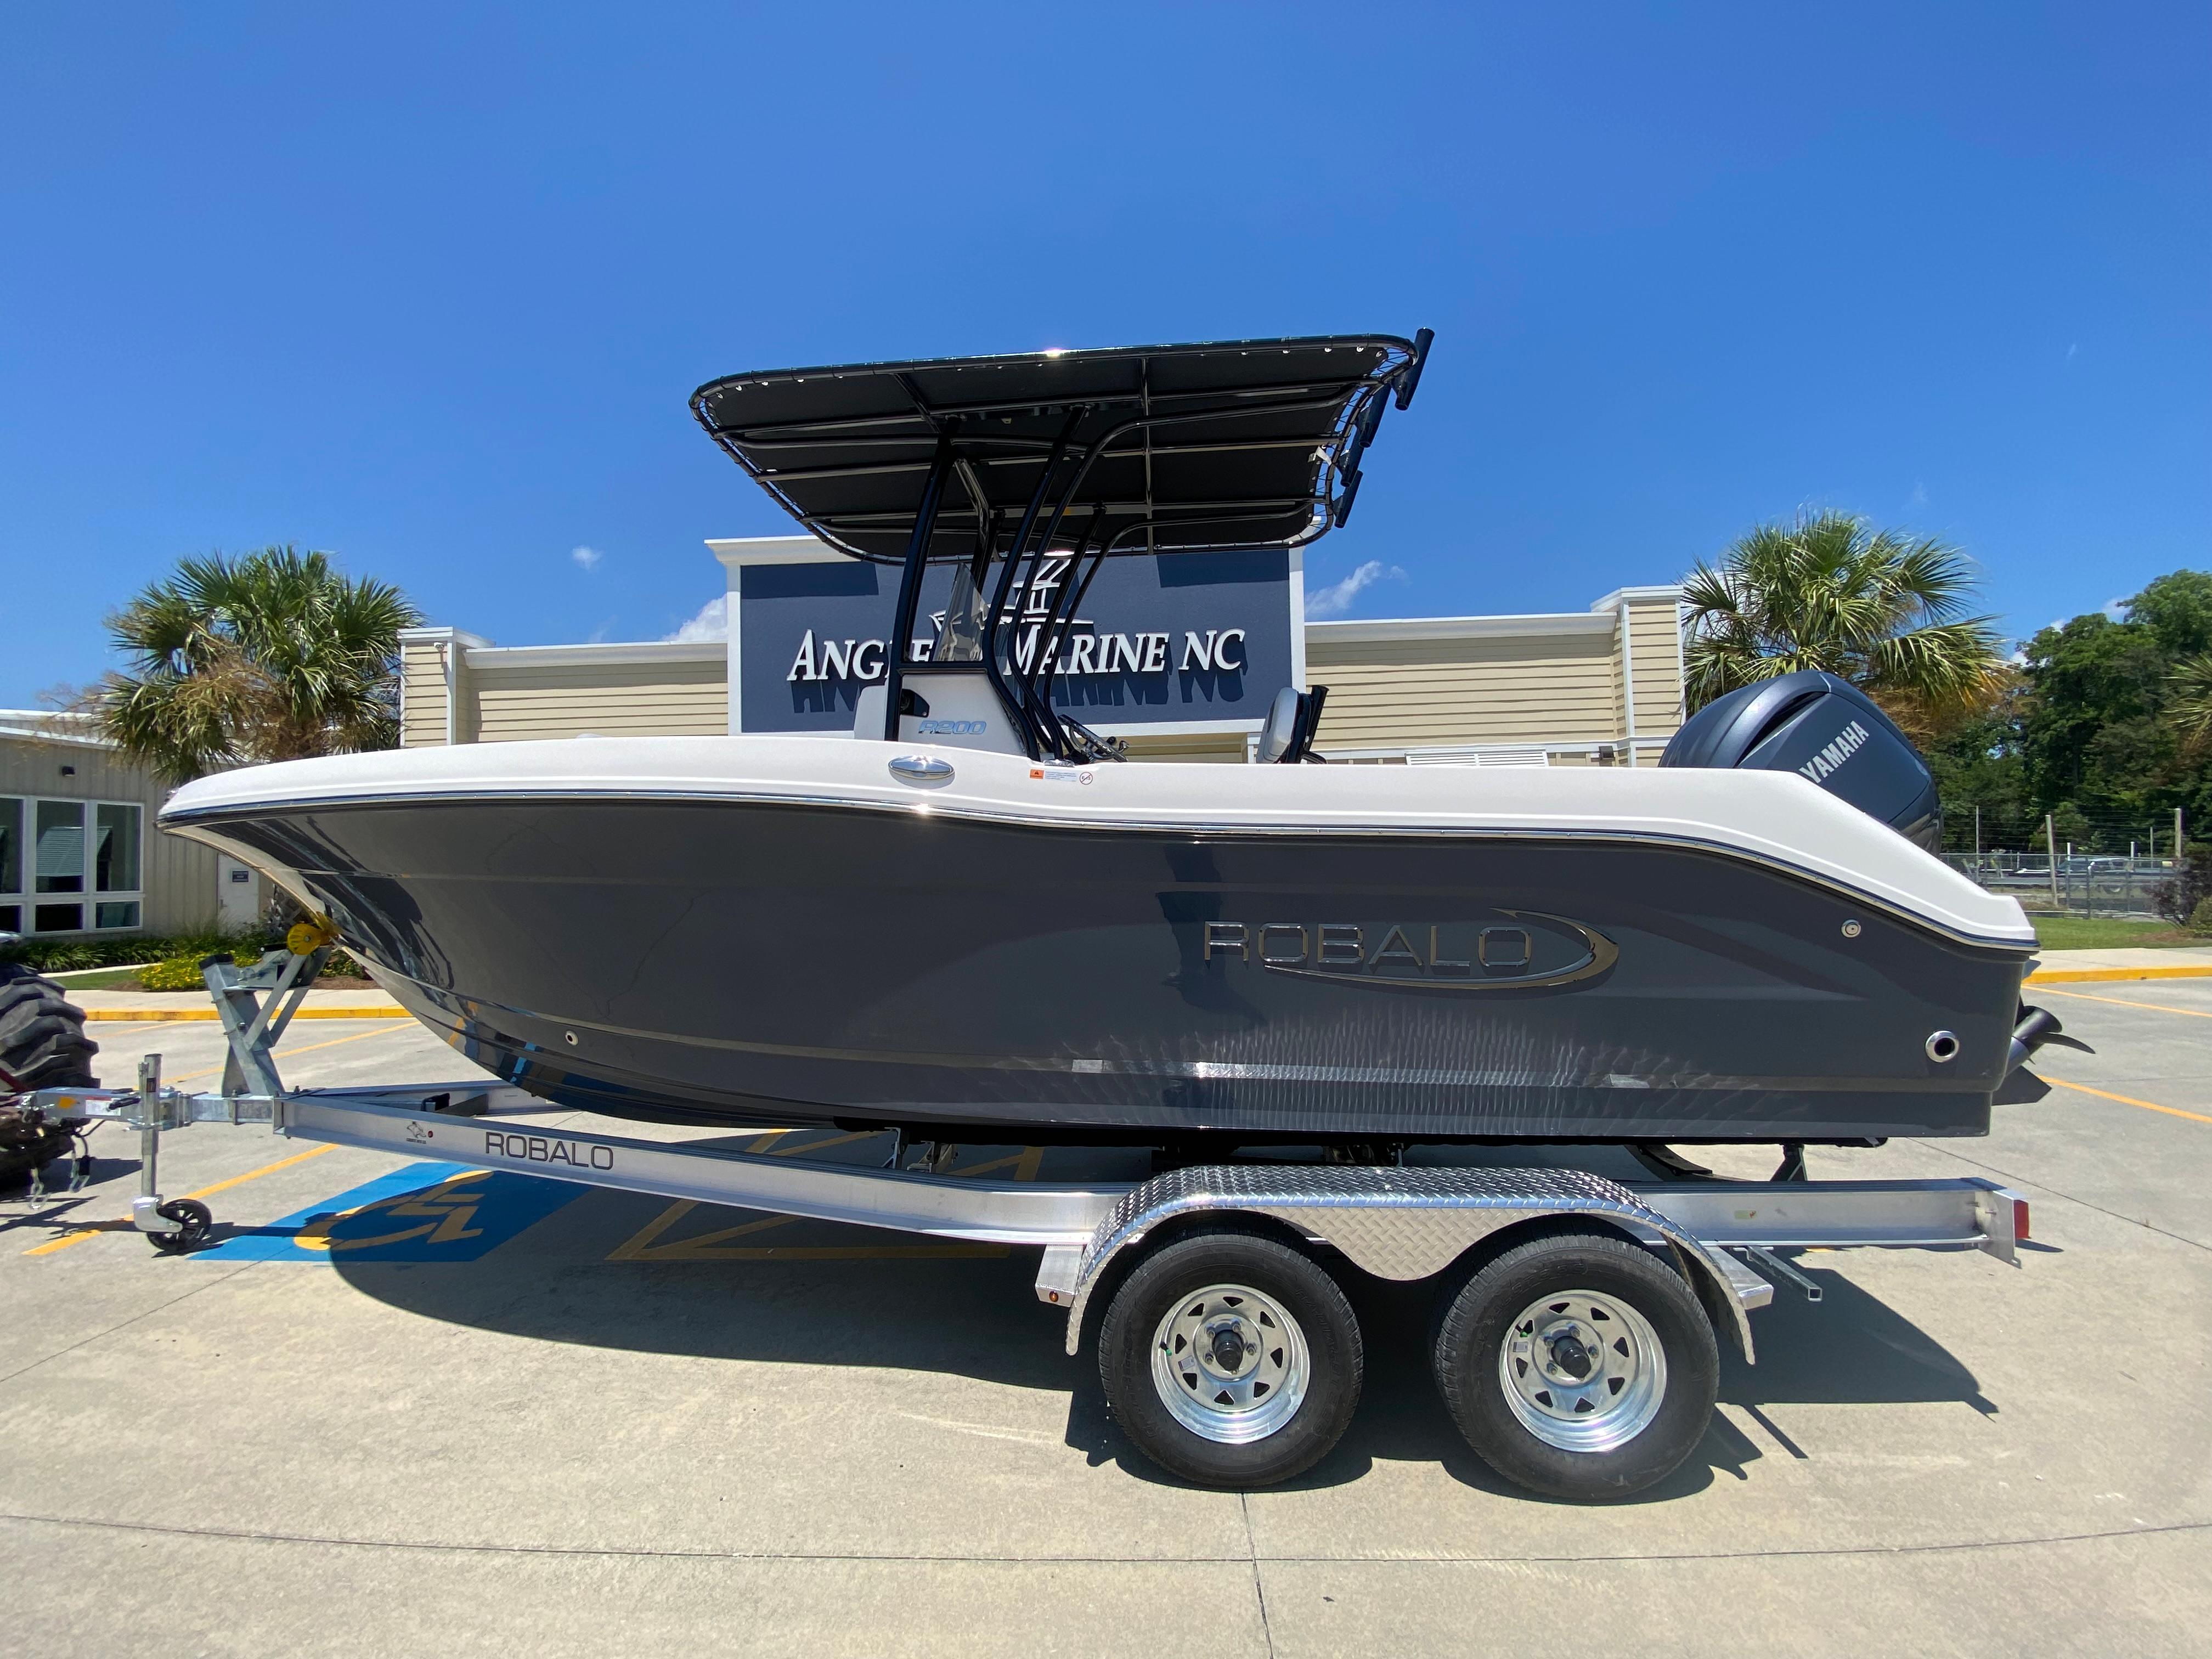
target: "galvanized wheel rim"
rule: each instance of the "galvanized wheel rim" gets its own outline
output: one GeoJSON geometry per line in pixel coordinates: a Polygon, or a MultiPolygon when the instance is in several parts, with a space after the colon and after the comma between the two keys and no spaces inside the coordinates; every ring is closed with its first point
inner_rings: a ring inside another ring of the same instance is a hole
{"type": "Polygon", "coordinates": [[[1279,1431],[1299,1410],[1310,1379],[1310,1362],[1301,1328],[1279,1302],[1246,1286],[1218,1284],[1185,1295],[1170,1308],[1154,1332],[1152,1372],[1157,1395],[1177,1423],[1205,1439],[1224,1444],[1250,1444],[1279,1431]]]}
{"type": "Polygon", "coordinates": [[[1620,1449],[1648,1427],[1663,1402],[1667,1382],[1664,1351],[1652,1326],[1632,1305],[1604,1293],[1578,1289],[1553,1293],[1531,1304],[1509,1324],[1501,1342],[1498,1370],[1505,1398],[1519,1423],[1540,1442],[1565,1451],[1603,1452],[1620,1449]]]}

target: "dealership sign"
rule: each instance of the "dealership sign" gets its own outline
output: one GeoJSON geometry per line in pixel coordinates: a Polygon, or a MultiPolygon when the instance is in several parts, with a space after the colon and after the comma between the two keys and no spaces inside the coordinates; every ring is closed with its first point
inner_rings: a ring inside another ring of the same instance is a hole
{"type": "MultiPolygon", "coordinates": [[[[1073,562],[1055,556],[1008,603],[1014,659],[1026,670],[1047,650],[1054,706],[1095,726],[1208,723],[1243,729],[1261,721],[1277,690],[1293,681],[1291,554],[1275,550],[1109,558],[1083,596],[1072,627],[1049,647],[1042,641],[1044,617],[1062,599],[1073,562]]],[[[848,732],[860,688],[883,680],[900,577],[897,567],[841,557],[740,564],[734,569],[736,729],[752,732],[848,732]]],[[[938,565],[926,574],[910,657],[926,660],[950,597],[951,567],[938,565]]]]}

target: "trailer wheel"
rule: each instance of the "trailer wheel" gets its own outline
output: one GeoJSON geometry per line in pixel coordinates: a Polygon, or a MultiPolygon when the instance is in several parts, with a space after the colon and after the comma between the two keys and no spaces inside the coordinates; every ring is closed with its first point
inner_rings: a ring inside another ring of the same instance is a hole
{"type": "Polygon", "coordinates": [[[192,1199],[175,1199],[160,1205],[155,1213],[178,1224],[175,1231],[150,1233],[146,1236],[155,1249],[164,1254],[181,1254],[198,1249],[205,1243],[212,1227],[212,1214],[206,1206],[192,1199]]]}
{"type": "Polygon", "coordinates": [[[1625,1498],[1667,1476],[1687,1456],[1706,1431],[1717,1395],[1719,1364],[1717,1340],[1707,1315],[1682,1277],[1644,1249],[1606,1235],[1570,1235],[1540,1238],[1504,1253],[1474,1275],[1449,1304],[1434,1336],[1433,1364],[1439,1388],[1456,1425],[1477,1455],[1507,1480],[1539,1493],[1579,1502],[1625,1498]]]}
{"type": "Polygon", "coordinates": [[[1273,1485],[1304,1471],[1328,1453],[1345,1432],[1358,1402],[1363,1376],[1363,1347],[1356,1317],[1334,1279],[1312,1259],[1258,1231],[1225,1226],[1178,1237],[1146,1257],[1125,1279],[1108,1305],[1099,1334],[1101,1376],[1109,1408],[1140,1451],[1166,1470],[1199,1485],[1247,1488],[1273,1485]]]}

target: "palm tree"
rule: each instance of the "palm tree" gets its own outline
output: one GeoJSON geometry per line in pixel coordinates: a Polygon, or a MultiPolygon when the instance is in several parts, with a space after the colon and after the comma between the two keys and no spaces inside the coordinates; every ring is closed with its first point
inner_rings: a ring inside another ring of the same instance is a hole
{"type": "Polygon", "coordinates": [[[2179,660],[2166,677],[2172,696],[2165,709],[2165,718],[2185,743],[2194,747],[2212,741],[2212,654],[2203,654],[2179,660]]]}
{"type": "Polygon", "coordinates": [[[420,613],[395,586],[370,579],[349,580],[333,569],[326,555],[284,545],[231,559],[220,556],[182,561],[173,578],[150,585],[107,623],[114,643],[130,659],[131,672],[108,675],[94,701],[102,729],[126,754],[178,782],[226,765],[397,746],[398,631],[421,621],[420,613]]]}
{"type": "Polygon", "coordinates": [[[1686,696],[1692,710],[1743,685],[1802,670],[1821,669],[1863,688],[1917,738],[1934,736],[1993,704],[2011,678],[1991,617],[1961,616],[1975,581],[1965,554],[1931,538],[1915,541],[1843,513],[1826,511],[1759,526],[1733,544],[1713,568],[1700,562],[1685,583],[1686,696]]]}

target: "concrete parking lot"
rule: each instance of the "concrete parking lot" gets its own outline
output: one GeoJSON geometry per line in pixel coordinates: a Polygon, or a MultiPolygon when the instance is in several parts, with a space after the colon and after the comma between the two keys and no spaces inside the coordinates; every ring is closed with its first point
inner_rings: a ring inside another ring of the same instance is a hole
{"type": "MultiPolygon", "coordinates": [[[[2203,1654],[2212,1637],[2212,980],[2039,992],[2099,1053],[2052,1053],[2049,1099],[2003,1109],[1990,1139],[1814,1155],[1814,1176],[1996,1176],[2030,1194],[2037,1243],[2014,1269],[1978,1254],[1842,1252],[1800,1258],[1828,1294],[1816,1307],[1784,1291],[1758,1320],[1759,1364],[1729,1363],[1716,1425],[1687,1467],[1637,1503],[1601,1510],[1536,1502],[1503,1486],[1460,1446],[1425,1375],[1419,1295],[1379,1285],[1360,1297],[1370,1380],[1352,1432],[1309,1477],[1249,1498],[1181,1487],[1139,1462],[1102,1413],[1091,1358],[1062,1356],[1060,1318],[1032,1297],[1033,1255],[574,1189],[205,1126],[167,1139],[164,1190],[208,1194],[221,1242],[192,1258],[160,1259],[126,1225],[136,1142],[103,1128],[96,1184],[76,1203],[0,1205],[0,1533],[9,1547],[10,1647],[39,1655],[769,1652],[1345,1654],[1367,1652],[2203,1654]]],[[[469,1070],[410,1023],[321,1021],[287,1038],[294,1084],[453,1079],[469,1070]]],[[[173,1079],[211,1077],[221,1054],[213,1026],[100,1026],[109,1082],[158,1049],[173,1079]]],[[[963,1158],[1052,1180],[1070,1156],[999,1147],[963,1158]]],[[[738,1143],[857,1158],[871,1148],[816,1131],[738,1143]]]]}

